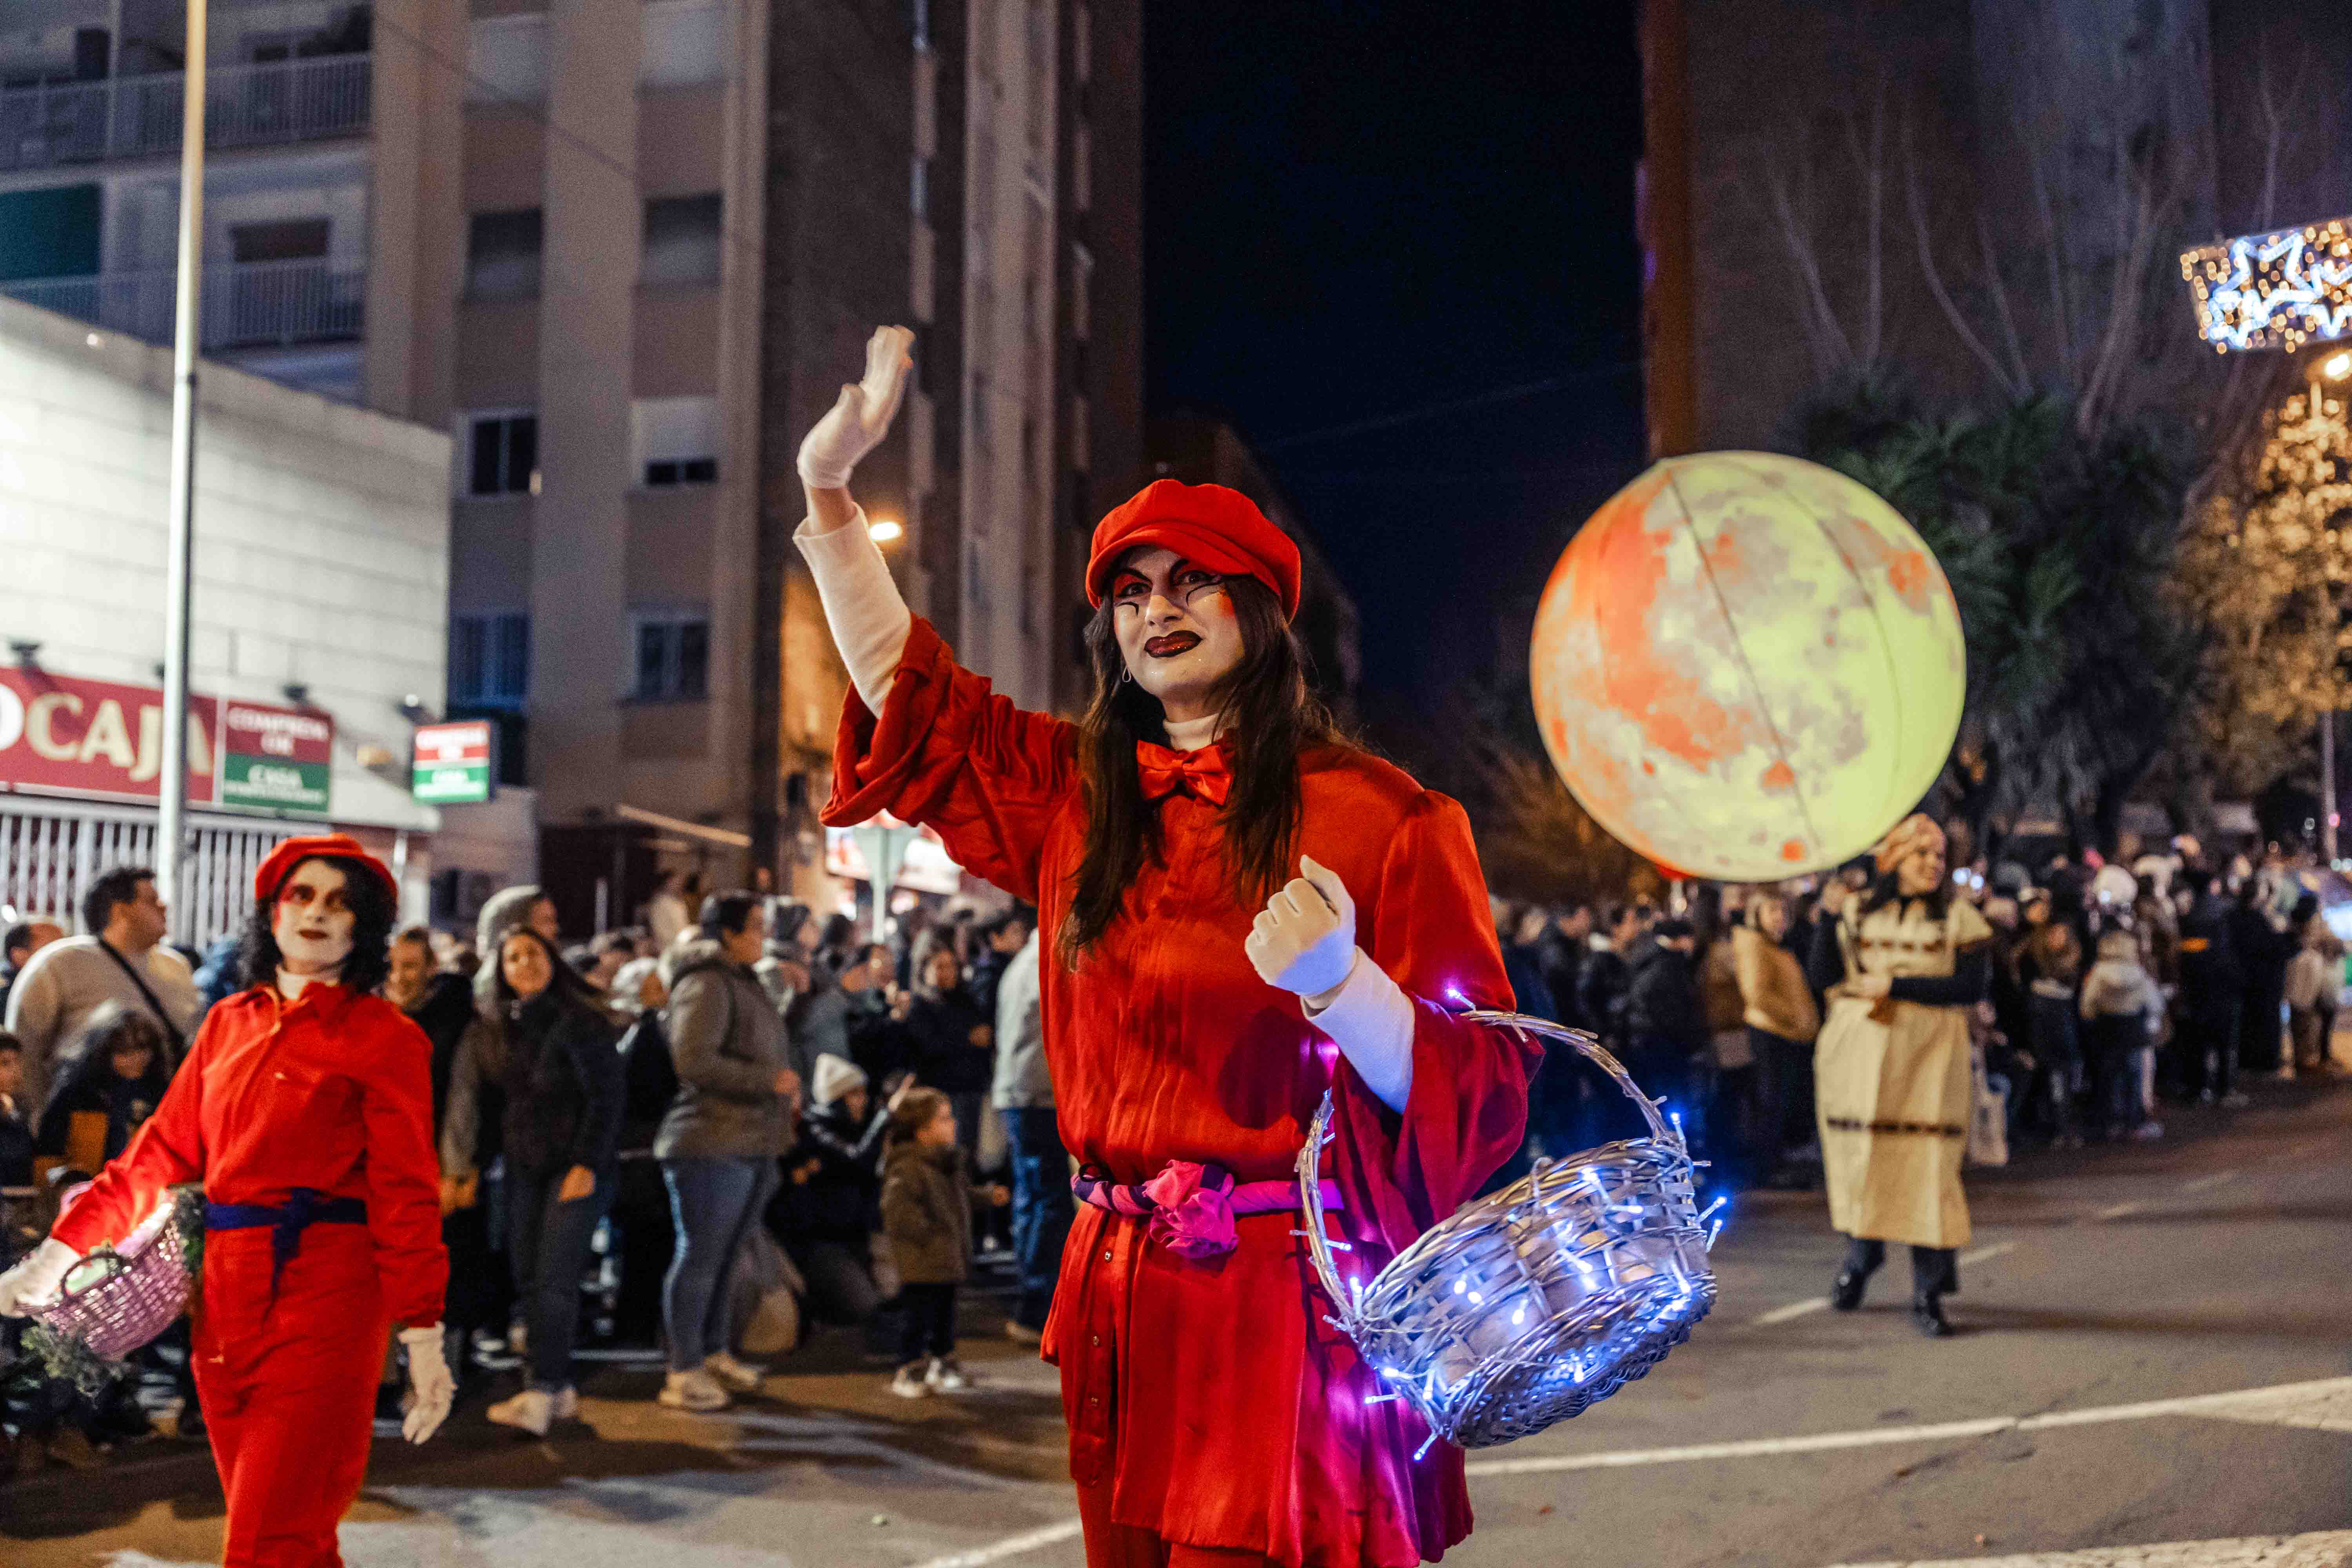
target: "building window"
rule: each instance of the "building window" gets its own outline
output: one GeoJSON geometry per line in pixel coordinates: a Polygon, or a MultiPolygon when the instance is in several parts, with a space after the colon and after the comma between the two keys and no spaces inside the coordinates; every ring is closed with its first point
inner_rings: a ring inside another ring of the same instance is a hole
{"type": "Polygon", "coordinates": [[[530,653],[530,616],[524,612],[453,615],[450,624],[449,703],[488,708],[521,708],[527,697],[530,653]]]}
{"type": "Polygon", "coordinates": [[[331,219],[320,217],[231,225],[228,230],[233,260],[239,264],[323,258],[329,255],[331,219]]]}
{"type": "Polygon", "coordinates": [[[649,0],[643,9],[640,85],[652,88],[680,87],[717,81],[722,78],[722,8],[717,0],[649,0]]]}
{"type": "Polygon", "coordinates": [[[547,98],[550,70],[550,46],[546,13],[472,19],[468,34],[466,92],[467,101],[539,103],[547,98]]]}
{"type": "Polygon", "coordinates": [[[645,487],[660,488],[715,482],[718,477],[718,426],[716,400],[709,395],[636,399],[632,404],[633,468],[645,487]]]}
{"type": "Polygon", "coordinates": [[[642,615],[635,618],[636,658],[633,696],[639,700],[700,700],[707,695],[709,637],[707,619],[700,615],[642,615]]]}
{"type": "Polygon", "coordinates": [[[482,300],[534,298],[540,291],[543,226],[541,209],[532,208],[513,211],[473,214],[469,219],[466,292],[468,299],[482,300]]]}
{"type": "Polygon", "coordinates": [[[717,193],[700,195],[646,199],[644,205],[644,241],[640,280],[647,284],[708,284],[719,279],[722,224],[722,197],[717,193]]]}
{"type": "Polygon", "coordinates": [[[535,412],[509,411],[466,416],[467,494],[477,497],[538,493],[540,486],[535,412]]]}

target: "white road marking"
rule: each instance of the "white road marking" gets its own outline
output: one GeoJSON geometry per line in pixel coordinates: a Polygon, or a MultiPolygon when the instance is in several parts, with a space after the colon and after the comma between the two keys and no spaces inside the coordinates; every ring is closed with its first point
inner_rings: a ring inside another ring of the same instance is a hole
{"type": "Polygon", "coordinates": [[[1790,1321],[1827,1308],[1829,1304],[1827,1296],[1816,1296],[1774,1309],[1755,1318],[1752,1321],[1755,1326],[1769,1326],[1790,1321]]]}
{"type": "Polygon", "coordinates": [[[2235,1170],[2226,1170],[2189,1181],[2182,1184],[2179,1190],[2185,1193],[2194,1193],[2205,1191],[2235,1179],[2241,1173],[2235,1170]]]}
{"type": "Polygon", "coordinates": [[[2007,1431],[2028,1432],[2070,1426],[2184,1415],[2308,1426],[2320,1423],[2290,1418],[2315,1405],[2326,1414],[2327,1429],[2336,1429],[2334,1411],[2343,1410],[2344,1429],[2352,1431],[2352,1376],[2273,1387],[2027,1415],[2004,1415],[1921,1426],[1872,1428],[1679,1447],[1474,1462],[1468,1473],[1480,1476],[1544,1473],[1827,1451],[1850,1448],[1969,1438],[2007,1431]]]}
{"type": "Polygon", "coordinates": [[[2257,1536],[1962,1559],[1853,1564],[1843,1568],[2340,1568],[2352,1562],[2352,1531],[2330,1531],[2291,1536],[2257,1536]]]}
{"type": "Polygon", "coordinates": [[[979,1548],[927,1560],[912,1568],[976,1568],[1076,1537],[1082,1531],[1081,1520],[1070,1519],[1004,1539],[979,1548]]]}
{"type": "Polygon", "coordinates": [[[2098,1221],[2108,1221],[2140,1212],[2146,1208],[2145,1203],[2130,1202],[2116,1205],[2100,1211],[2093,1217],[2098,1221]]]}
{"type": "MultiPolygon", "coordinates": [[[[1829,1303],[1826,1296],[1817,1296],[1775,1308],[1749,1321],[1751,1326],[1771,1326],[1789,1321],[1826,1309],[1829,1303]]],[[[1956,1261],[1961,1265],[1971,1265],[2013,1251],[2018,1244],[2013,1241],[2004,1241],[1976,1249],[1959,1256],[1956,1261]]]]}

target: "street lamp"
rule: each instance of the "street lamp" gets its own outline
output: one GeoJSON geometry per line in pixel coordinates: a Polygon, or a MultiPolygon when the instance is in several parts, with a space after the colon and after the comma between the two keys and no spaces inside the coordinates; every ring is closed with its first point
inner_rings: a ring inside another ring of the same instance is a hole
{"type": "MultiPolygon", "coordinates": [[[[2320,738],[2322,756],[2322,816],[2321,832],[2323,861],[2331,868],[2336,865],[2338,847],[2338,825],[2333,729],[2333,709],[2320,715],[2320,738]]],[[[2352,353],[2338,352],[2315,363],[2308,391],[2308,416],[2315,422],[2328,416],[2321,384],[2322,380],[2340,383],[2352,376],[2352,353]]]]}

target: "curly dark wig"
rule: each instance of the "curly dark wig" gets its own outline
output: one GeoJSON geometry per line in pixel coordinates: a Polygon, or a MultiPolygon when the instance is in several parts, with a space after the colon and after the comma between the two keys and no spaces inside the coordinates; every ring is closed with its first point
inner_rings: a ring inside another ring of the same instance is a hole
{"type": "MultiPolygon", "coordinates": [[[[354,916],[352,950],[341,968],[339,983],[357,993],[374,993],[383,984],[389,971],[389,945],[397,912],[375,869],[351,857],[320,856],[308,858],[288,870],[288,877],[314,859],[341,870],[345,878],[344,897],[354,916]]],[[[282,958],[271,928],[275,897],[256,902],[241,939],[239,952],[241,982],[247,986],[274,984],[282,958]]]]}

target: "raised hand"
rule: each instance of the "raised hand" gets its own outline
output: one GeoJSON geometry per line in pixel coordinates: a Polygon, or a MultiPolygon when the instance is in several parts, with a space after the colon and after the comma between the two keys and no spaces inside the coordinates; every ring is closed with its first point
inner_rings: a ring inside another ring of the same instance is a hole
{"type": "Polygon", "coordinates": [[[797,467],[803,482],[814,490],[845,489],[856,464],[885,439],[902,399],[912,362],[910,352],[915,334],[903,327],[881,327],[869,339],[864,379],[858,384],[845,385],[835,404],[809,432],[799,449],[797,467]]]}

